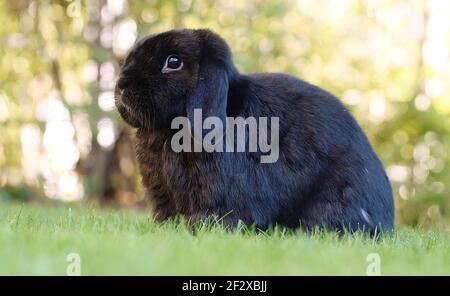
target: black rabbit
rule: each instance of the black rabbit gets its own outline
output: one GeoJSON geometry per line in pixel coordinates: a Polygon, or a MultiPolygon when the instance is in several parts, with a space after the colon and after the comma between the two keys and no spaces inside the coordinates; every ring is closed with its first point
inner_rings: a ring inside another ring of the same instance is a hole
{"type": "Polygon", "coordinates": [[[247,75],[240,74],[234,66],[230,49],[220,36],[206,29],[193,30],[183,29],[148,36],[140,40],[131,51],[125,61],[116,88],[116,105],[124,120],[136,129],[136,152],[143,180],[153,205],[156,219],[161,221],[180,214],[193,221],[212,215],[220,217],[229,225],[235,225],[240,220],[249,225],[253,224],[262,229],[278,224],[289,227],[322,228],[337,230],[352,230],[364,229],[375,233],[378,229],[391,230],[394,226],[394,209],[391,188],[382,165],[363,132],[346,107],[334,96],[314,85],[285,74],[262,73],[247,75]],[[170,128],[173,118],[183,116],[192,121],[193,109],[202,109],[204,116],[229,117],[279,117],[279,159],[272,163],[261,163],[262,152],[174,152],[170,141],[177,131],[170,128]]]}

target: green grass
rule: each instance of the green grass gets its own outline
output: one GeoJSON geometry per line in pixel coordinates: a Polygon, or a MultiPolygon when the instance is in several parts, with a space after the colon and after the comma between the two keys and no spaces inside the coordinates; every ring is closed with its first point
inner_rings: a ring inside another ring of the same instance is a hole
{"type": "Polygon", "coordinates": [[[339,237],[333,233],[320,232],[309,234],[299,231],[288,231],[278,228],[263,234],[245,229],[230,231],[218,225],[204,223],[195,227],[194,231],[179,221],[160,225],[153,223],[148,213],[126,211],[60,207],[44,207],[28,205],[0,204],[0,275],[65,275],[68,264],[66,257],[69,253],[76,252],[81,256],[81,274],[87,275],[278,275],[365,275],[368,264],[366,260],[369,253],[377,252],[381,259],[381,274],[386,275],[450,275],[450,234],[444,230],[425,230],[409,228],[402,228],[376,242],[362,235],[346,235],[339,237]]]}

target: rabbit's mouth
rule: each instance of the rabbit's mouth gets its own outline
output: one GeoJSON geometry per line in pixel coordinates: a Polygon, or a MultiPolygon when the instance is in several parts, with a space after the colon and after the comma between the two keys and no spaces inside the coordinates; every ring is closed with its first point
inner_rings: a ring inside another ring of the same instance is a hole
{"type": "Polygon", "coordinates": [[[116,84],[114,91],[114,96],[116,104],[123,104],[123,99],[124,91],[126,90],[119,88],[116,84]]]}
{"type": "Polygon", "coordinates": [[[115,92],[115,104],[118,111],[120,115],[123,119],[126,122],[130,125],[136,128],[140,128],[143,124],[139,119],[139,116],[135,116],[136,111],[132,109],[134,109],[131,105],[126,103],[130,98],[127,100],[127,96],[129,96],[124,89],[120,89],[116,87],[115,92]]]}
{"type": "Polygon", "coordinates": [[[119,113],[123,120],[133,127],[138,128],[142,127],[143,125],[140,121],[138,117],[131,115],[134,113],[128,105],[124,104],[122,100],[118,98],[116,98],[116,106],[119,113]]]}
{"type": "Polygon", "coordinates": [[[128,89],[123,89],[116,87],[115,90],[115,97],[116,105],[119,106],[124,106],[122,107],[128,109],[129,112],[133,112],[132,108],[133,97],[134,99],[133,93],[127,90],[128,89]]]}

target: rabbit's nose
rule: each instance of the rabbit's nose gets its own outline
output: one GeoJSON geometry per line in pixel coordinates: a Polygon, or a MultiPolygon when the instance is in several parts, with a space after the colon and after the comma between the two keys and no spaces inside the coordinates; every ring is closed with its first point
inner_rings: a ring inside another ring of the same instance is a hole
{"type": "Polygon", "coordinates": [[[131,78],[126,76],[121,76],[118,81],[117,84],[117,85],[120,90],[124,90],[131,82],[131,78]]]}

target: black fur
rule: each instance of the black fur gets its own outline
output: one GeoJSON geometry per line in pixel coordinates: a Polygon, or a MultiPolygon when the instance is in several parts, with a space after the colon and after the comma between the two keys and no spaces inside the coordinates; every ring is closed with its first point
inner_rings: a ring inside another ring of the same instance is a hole
{"type": "Polygon", "coordinates": [[[211,215],[221,216],[226,223],[234,225],[240,220],[247,224],[255,224],[261,228],[279,224],[290,227],[302,226],[308,229],[319,227],[338,230],[344,229],[389,230],[394,228],[394,210],[391,188],[382,165],[363,132],[348,110],[337,98],[320,88],[288,75],[268,73],[245,75],[239,73],[233,64],[230,50],[224,40],[208,30],[175,30],[144,38],[136,44],[125,61],[116,92],[116,104],[124,120],[137,129],[136,150],[144,185],[148,190],[158,221],[180,214],[194,220],[211,215]],[[170,145],[172,135],[176,132],[170,129],[171,120],[178,116],[190,117],[193,108],[202,108],[205,116],[280,117],[280,154],[277,162],[270,164],[260,163],[259,153],[174,153],[170,145]],[[167,57],[172,54],[178,54],[184,61],[184,68],[177,72],[162,74],[161,70],[167,57]]]}

